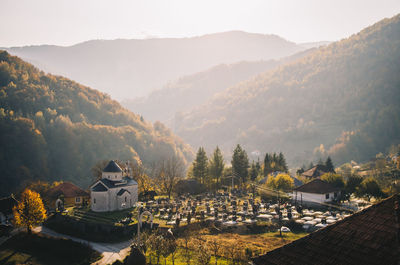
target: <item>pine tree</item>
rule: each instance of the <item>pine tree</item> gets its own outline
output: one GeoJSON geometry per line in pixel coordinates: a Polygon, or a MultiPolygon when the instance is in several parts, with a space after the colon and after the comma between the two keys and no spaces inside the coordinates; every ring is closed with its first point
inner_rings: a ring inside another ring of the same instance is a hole
{"type": "Polygon", "coordinates": [[[269,153],[266,153],[264,160],[264,176],[268,176],[268,174],[270,174],[272,172],[271,167],[271,161],[272,163],[271,159],[273,158],[271,158],[269,153]]]}
{"type": "Polygon", "coordinates": [[[288,171],[287,164],[284,156],[282,152],[280,152],[278,156],[278,163],[279,171],[286,172],[288,171]]]}
{"type": "Polygon", "coordinates": [[[209,173],[211,178],[215,180],[216,185],[217,189],[220,185],[220,182],[223,172],[225,164],[224,163],[224,159],[218,145],[214,151],[213,155],[209,162],[209,173]]]}
{"type": "Polygon", "coordinates": [[[258,173],[256,165],[253,160],[250,168],[250,171],[249,176],[250,174],[250,179],[251,181],[255,181],[258,175],[258,173]]]}
{"type": "Polygon", "coordinates": [[[193,175],[196,180],[203,184],[205,184],[206,178],[207,178],[208,168],[208,159],[205,151],[203,147],[200,147],[196,155],[196,158],[193,163],[193,175]]]}
{"type": "Polygon", "coordinates": [[[328,155],[328,157],[325,163],[325,166],[328,172],[335,172],[333,163],[330,157],[328,155]]]}
{"type": "Polygon", "coordinates": [[[232,162],[232,170],[234,175],[239,178],[244,184],[246,181],[248,176],[248,172],[249,164],[248,157],[246,151],[242,149],[240,145],[238,144],[235,149],[233,154],[231,164],[232,162]]]}

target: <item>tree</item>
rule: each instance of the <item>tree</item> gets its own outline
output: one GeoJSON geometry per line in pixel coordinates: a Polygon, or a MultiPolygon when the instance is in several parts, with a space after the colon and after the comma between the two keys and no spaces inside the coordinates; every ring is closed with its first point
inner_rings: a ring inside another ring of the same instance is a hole
{"type": "Polygon", "coordinates": [[[328,155],[327,161],[326,159],[325,165],[327,172],[330,172],[335,173],[335,171],[333,163],[330,157],[328,155]]]}
{"type": "Polygon", "coordinates": [[[184,172],[184,168],[183,163],[180,159],[175,156],[174,156],[166,160],[161,161],[158,166],[158,168],[156,171],[156,178],[160,184],[161,188],[164,193],[168,195],[169,199],[173,190],[176,184],[179,180],[183,178],[184,172]]]}
{"type": "Polygon", "coordinates": [[[208,164],[207,166],[208,159],[205,151],[203,147],[200,147],[197,152],[196,157],[193,163],[193,174],[194,178],[198,180],[201,184],[205,184],[207,176],[208,170],[208,164]]]}
{"type": "Polygon", "coordinates": [[[355,192],[362,182],[363,180],[360,176],[352,175],[348,177],[348,178],[345,185],[345,195],[344,193],[345,199],[349,199],[352,193],[353,194],[355,192]]]}
{"type": "Polygon", "coordinates": [[[250,175],[250,179],[251,181],[255,181],[258,175],[258,173],[256,165],[254,162],[254,160],[251,165],[249,175],[250,175]]]}
{"type": "Polygon", "coordinates": [[[211,256],[208,249],[207,245],[202,241],[198,240],[198,244],[196,252],[197,252],[196,259],[198,265],[208,265],[210,264],[211,256]]]}
{"type": "Polygon", "coordinates": [[[213,254],[215,259],[215,265],[218,265],[218,259],[219,251],[221,248],[220,242],[219,242],[215,239],[214,239],[209,242],[209,247],[213,254]]]}
{"type": "Polygon", "coordinates": [[[288,171],[286,160],[282,152],[280,152],[277,159],[278,169],[279,171],[286,172],[288,171]]]}
{"type": "Polygon", "coordinates": [[[25,189],[21,195],[21,197],[17,205],[13,209],[15,224],[18,226],[26,226],[29,235],[33,226],[42,223],[46,218],[46,211],[43,204],[42,200],[39,194],[29,189],[25,189]]]}
{"type": "Polygon", "coordinates": [[[271,166],[271,162],[272,158],[271,158],[269,153],[266,153],[264,160],[264,172],[263,172],[265,177],[267,177],[271,172],[272,174],[271,166]]]}
{"type": "Polygon", "coordinates": [[[356,195],[361,197],[364,196],[368,198],[368,202],[371,198],[371,197],[380,198],[384,197],[384,194],[381,189],[379,185],[375,179],[371,177],[363,180],[360,185],[356,190],[356,195]]]}
{"type": "Polygon", "coordinates": [[[339,175],[340,174],[330,173],[325,173],[325,174],[321,176],[321,180],[322,180],[328,183],[337,188],[342,189],[344,188],[345,184],[343,176],[339,175]]]}
{"type": "Polygon", "coordinates": [[[242,147],[238,144],[235,149],[233,154],[231,164],[232,162],[232,171],[234,175],[240,179],[242,183],[245,183],[247,179],[248,175],[248,173],[249,163],[247,154],[245,150],[241,148],[242,147]]]}
{"type": "Polygon", "coordinates": [[[290,191],[294,186],[294,181],[289,175],[285,174],[279,174],[275,177],[272,175],[269,176],[265,185],[273,189],[286,191],[290,191]]]}
{"type": "Polygon", "coordinates": [[[222,177],[225,165],[224,163],[224,159],[218,145],[214,151],[213,155],[209,162],[209,173],[212,179],[213,178],[215,180],[217,189],[220,185],[220,182],[222,177]]]}

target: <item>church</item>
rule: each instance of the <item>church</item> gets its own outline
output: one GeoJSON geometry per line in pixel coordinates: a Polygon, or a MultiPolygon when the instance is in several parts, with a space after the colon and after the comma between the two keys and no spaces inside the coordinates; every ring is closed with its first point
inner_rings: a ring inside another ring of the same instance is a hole
{"type": "Polygon", "coordinates": [[[90,188],[91,206],[91,210],[97,212],[106,212],[120,210],[133,207],[138,200],[138,185],[136,181],[129,177],[124,175],[124,173],[120,166],[114,161],[110,161],[106,167],[103,170],[101,179],[97,180],[90,188]]]}

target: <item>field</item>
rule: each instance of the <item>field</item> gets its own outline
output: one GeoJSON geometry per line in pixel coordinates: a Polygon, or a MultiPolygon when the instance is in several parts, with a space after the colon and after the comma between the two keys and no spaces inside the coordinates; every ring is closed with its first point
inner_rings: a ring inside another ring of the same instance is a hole
{"type": "Polygon", "coordinates": [[[15,236],[3,243],[0,247],[0,264],[11,265],[23,264],[38,265],[81,265],[90,264],[101,258],[100,254],[89,247],[69,240],[61,239],[56,239],[34,234],[30,235],[23,233],[15,236]]]}

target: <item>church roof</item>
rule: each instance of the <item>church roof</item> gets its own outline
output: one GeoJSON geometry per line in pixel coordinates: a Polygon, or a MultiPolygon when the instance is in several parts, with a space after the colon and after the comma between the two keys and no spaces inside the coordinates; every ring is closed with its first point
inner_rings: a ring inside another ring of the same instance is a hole
{"type": "Polygon", "coordinates": [[[121,168],[115,161],[111,160],[108,164],[103,170],[103,172],[122,172],[122,169],[121,168]]]}
{"type": "MultiPolygon", "coordinates": [[[[124,177],[122,181],[115,181],[104,178],[97,180],[100,182],[109,189],[116,188],[120,188],[128,186],[137,185],[137,182],[134,180],[128,177],[124,177]]],[[[98,185],[94,184],[93,189],[92,187],[92,191],[96,191],[97,190],[93,190],[98,185]]]]}
{"type": "Polygon", "coordinates": [[[398,222],[400,213],[395,209],[400,197],[396,195],[344,219],[281,247],[269,252],[266,254],[252,259],[253,264],[258,265],[277,265],[284,264],[290,265],[297,264],[301,265],[338,264],[359,264],[378,265],[382,264],[393,265],[398,264],[399,255],[398,251],[399,245],[398,222]]]}
{"type": "Polygon", "coordinates": [[[101,192],[109,190],[101,183],[96,183],[98,184],[91,188],[93,189],[90,190],[97,192],[101,192]]]}
{"type": "Polygon", "coordinates": [[[130,195],[130,192],[129,191],[125,189],[121,189],[117,194],[117,196],[121,196],[122,195],[126,192],[128,192],[130,195]]]}

